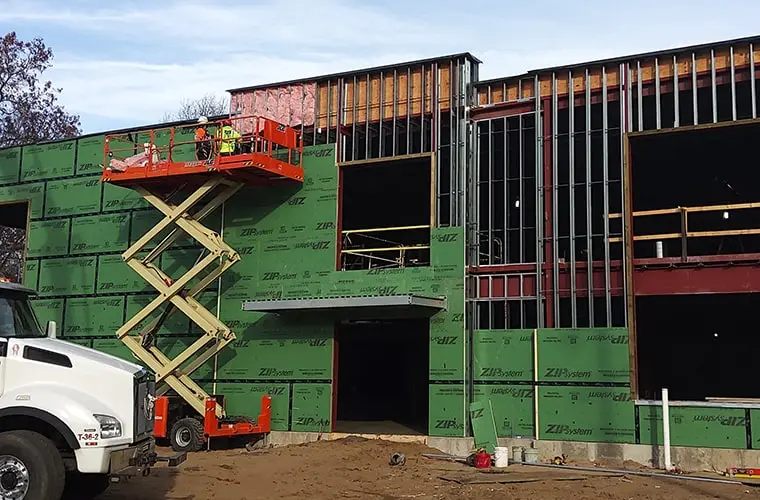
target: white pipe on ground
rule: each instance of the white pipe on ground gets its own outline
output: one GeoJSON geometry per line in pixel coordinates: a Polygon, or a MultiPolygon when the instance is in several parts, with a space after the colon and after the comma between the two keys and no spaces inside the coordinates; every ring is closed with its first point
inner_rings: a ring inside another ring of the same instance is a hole
{"type": "Polygon", "coordinates": [[[673,468],[671,460],[670,437],[669,399],[668,390],[667,388],[662,388],[662,405],[663,427],[664,460],[665,471],[672,471],[673,468]]]}

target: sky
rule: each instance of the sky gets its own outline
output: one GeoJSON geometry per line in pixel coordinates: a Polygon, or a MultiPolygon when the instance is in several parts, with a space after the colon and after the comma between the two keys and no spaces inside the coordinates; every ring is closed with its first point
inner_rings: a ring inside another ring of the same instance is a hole
{"type": "Polygon", "coordinates": [[[346,71],[467,51],[482,60],[481,80],[519,74],[529,70],[760,34],[760,3],[756,0],[733,0],[722,5],[714,0],[640,0],[616,4],[608,0],[511,2],[502,1],[400,0],[262,0],[118,0],[0,0],[0,33],[15,31],[24,41],[41,36],[54,53],[53,67],[42,75],[64,90],[59,100],[67,110],[80,115],[84,134],[155,123],[167,112],[175,111],[183,99],[195,99],[209,93],[224,95],[227,89],[346,71]]]}

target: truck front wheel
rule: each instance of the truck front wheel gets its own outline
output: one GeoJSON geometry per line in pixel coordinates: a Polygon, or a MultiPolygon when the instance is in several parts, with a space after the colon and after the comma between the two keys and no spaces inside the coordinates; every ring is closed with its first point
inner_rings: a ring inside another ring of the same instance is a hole
{"type": "Polygon", "coordinates": [[[57,500],[61,497],[65,482],[65,471],[63,461],[58,450],[50,440],[35,432],[24,430],[17,430],[0,433],[0,498],[11,500],[57,500]]]}
{"type": "Polygon", "coordinates": [[[170,433],[170,440],[172,449],[176,452],[196,452],[201,450],[205,444],[203,424],[195,418],[190,417],[178,420],[172,427],[170,433]]]}

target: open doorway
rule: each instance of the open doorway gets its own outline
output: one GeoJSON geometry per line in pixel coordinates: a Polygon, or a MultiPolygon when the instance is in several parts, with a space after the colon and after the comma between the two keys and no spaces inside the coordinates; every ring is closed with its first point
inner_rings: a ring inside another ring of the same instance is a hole
{"type": "Polygon", "coordinates": [[[760,307],[760,294],[709,294],[636,297],[639,396],[643,399],[659,399],[662,388],[667,388],[673,400],[702,401],[712,398],[760,398],[760,388],[751,382],[757,374],[756,360],[760,347],[760,338],[756,334],[756,312],[760,307]]]}
{"type": "Polygon", "coordinates": [[[343,322],[338,325],[336,333],[338,358],[337,363],[337,414],[335,432],[397,434],[426,434],[428,420],[429,319],[416,319],[343,322]]]}
{"type": "Polygon", "coordinates": [[[430,262],[430,230],[433,211],[432,180],[432,155],[423,155],[418,157],[391,161],[373,162],[341,166],[341,211],[340,215],[341,239],[340,270],[349,270],[429,266],[430,262]]]}
{"type": "Polygon", "coordinates": [[[28,201],[0,203],[0,277],[8,279],[16,283],[22,283],[28,238],[29,206],[28,201]]]}

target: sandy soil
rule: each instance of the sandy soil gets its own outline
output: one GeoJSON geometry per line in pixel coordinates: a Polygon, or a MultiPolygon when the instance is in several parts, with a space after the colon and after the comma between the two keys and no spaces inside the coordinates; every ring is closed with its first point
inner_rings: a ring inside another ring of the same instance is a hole
{"type": "Polygon", "coordinates": [[[662,499],[675,500],[760,498],[760,488],[624,475],[589,473],[514,465],[499,473],[484,473],[461,464],[425,459],[422,454],[439,452],[418,444],[401,444],[379,441],[358,441],[350,439],[346,440],[313,443],[248,453],[241,450],[196,453],[189,456],[187,461],[177,469],[155,468],[148,478],[136,478],[125,484],[114,485],[102,498],[106,500],[190,500],[285,499],[292,498],[325,500],[342,498],[391,500],[412,499],[452,499],[469,498],[486,499],[523,498],[536,500],[565,499],[577,500],[584,499],[662,499]],[[404,466],[389,466],[389,456],[396,451],[404,453],[408,459],[404,466]],[[507,481],[525,481],[502,484],[507,481]]]}

